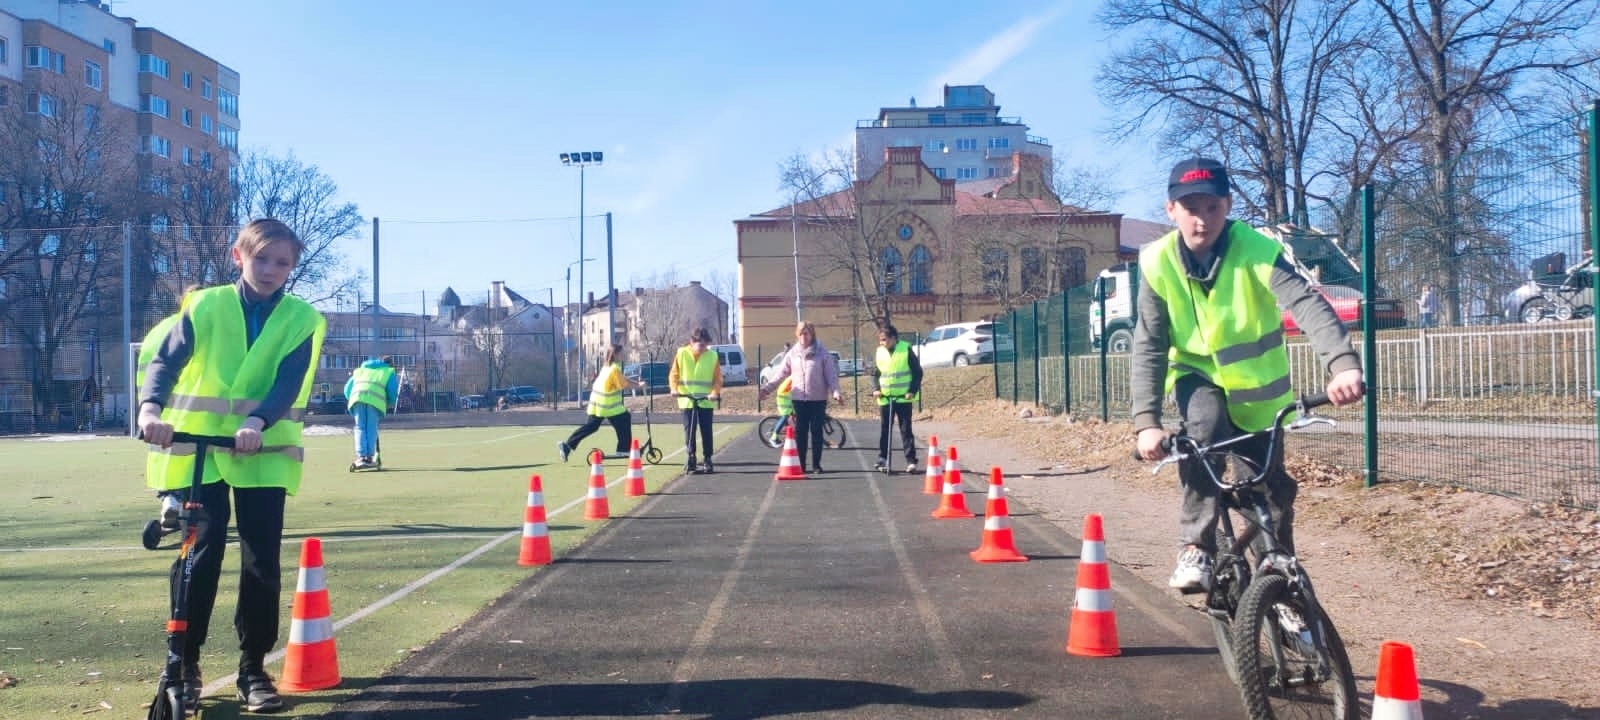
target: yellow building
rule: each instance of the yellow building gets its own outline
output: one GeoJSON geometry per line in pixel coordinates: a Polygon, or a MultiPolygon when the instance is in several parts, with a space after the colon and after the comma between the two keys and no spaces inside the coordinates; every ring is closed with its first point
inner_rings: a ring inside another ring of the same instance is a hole
{"type": "Polygon", "coordinates": [[[760,347],[765,355],[791,341],[798,316],[816,325],[821,342],[849,358],[852,340],[859,340],[860,355],[871,356],[878,325],[886,318],[904,335],[923,334],[937,325],[983,319],[1089,282],[1099,270],[1117,262],[1122,215],[1067,206],[1053,193],[1039,156],[1015,153],[1010,177],[962,182],[940,178],[921,160],[921,147],[887,147],[886,161],[871,177],[854,182],[849,189],[799,199],[795,204],[736,221],[739,268],[740,340],[748,355],[760,347]]]}

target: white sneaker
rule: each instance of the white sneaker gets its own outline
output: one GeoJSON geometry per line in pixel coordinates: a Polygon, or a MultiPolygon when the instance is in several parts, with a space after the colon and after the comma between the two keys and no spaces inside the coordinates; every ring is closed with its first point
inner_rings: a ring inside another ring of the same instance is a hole
{"type": "Polygon", "coordinates": [[[908,462],[905,468],[905,473],[915,473],[917,469],[916,462],[908,462]]]}
{"type": "Polygon", "coordinates": [[[177,528],[182,505],[177,495],[171,493],[161,496],[161,506],[159,520],[161,527],[171,530],[177,528]]]}
{"type": "Polygon", "coordinates": [[[1195,546],[1186,546],[1179,554],[1176,567],[1168,581],[1168,586],[1187,594],[1203,592],[1208,589],[1211,583],[1211,559],[1205,551],[1195,546]]]}

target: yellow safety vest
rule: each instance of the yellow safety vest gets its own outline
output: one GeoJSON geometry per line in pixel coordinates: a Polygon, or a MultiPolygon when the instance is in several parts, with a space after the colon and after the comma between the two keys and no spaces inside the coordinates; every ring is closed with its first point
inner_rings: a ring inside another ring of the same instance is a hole
{"type": "Polygon", "coordinates": [[[613,363],[604,368],[597,376],[592,385],[588,408],[588,414],[598,417],[609,417],[623,414],[627,411],[623,401],[623,395],[621,387],[613,391],[607,391],[608,382],[612,377],[621,373],[620,365],[613,363]]]}
{"type": "MultiPolygon", "coordinates": [[[[675,359],[680,393],[703,396],[711,392],[717,367],[720,361],[718,353],[714,350],[706,349],[697,360],[688,346],[678,348],[675,359]]],[[[696,401],[681,396],[676,400],[680,409],[688,409],[692,407],[713,408],[715,404],[709,400],[696,401]]]]}
{"type": "Polygon", "coordinates": [[[140,349],[137,360],[134,392],[136,399],[143,385],[147,366],[152,361],[170,333],[173,327],[177,325],[180,318],[180,314],[173,314],[159,321],[146,335],[140,345],[140,349]]]}
{"type": "Polygon", "coordinates": [[[790,415],[794,413],[794,409],[792,395],[793,376],[784,379],[777,389],[776,402],[777,411],[781,415],[790,415]]]}
{"type": "Polygon", "coordinates": [[[353,381],[351,394],[347,399],[347,411],[359,403],[364,403],[386,413],[390,405],[387,390],[389,380],[395,373],[393,368],[386,365],[380,368],[358,367],[352,374],[353,381]]]}
{"type": "Polygon", "coordinates": [[[1198,374],[1225,390],[1230,418],[1235,425],[1248,433],[1268,428],[1277,411],[1294,399],[1281,315],[1271,288],[1271,274],[1283,246],[1240,222],[1228,223],[1228,245],[1210,293],[1203,292],[1198,282],[1188,278],[1178,249],[1179,235],[1175,231],[1146,246],[1140,253],[1140,267],[1146,283],[1166,304],[1170,326],[1169,368],[1164,389],[1170,394],[1181,374],[1198,374]]]}
{"type": "MultiPolygon", "coordinates": [[[[225,480],[234,487],[283,487],[291,496],[298,491],[304,455],[301,439],[304,417],[325,332],[325,321],[321,314],[301,299],[285,295],[274,308],[253,344],[248,344],[242,305],[236,285],[213,287],[190,295],[180,312],[188,317],[196,333],[193,351],[162,411],[162,417],[180,432],[231,437],[268,394],[283,359],[308,338],[312,341],[310,363],[293,406],[283,417],[262,432],[262,449],[256,453],[237,456],[225,451],[209,452],[205,461],[203,483],[225,480]]],[[[147,458],[147,485],[162,491],[190,486],[196,445],[176,442],[169,449],[152,446],[147,458]]]]}
{"type": "Polygon", "coordinates": [[[909,352],[911,347],[908,342],[900,339],[892,350],[880,346],[876,352],[876,364],[880,371],[879,382],[880,396],[876,399],[880,406],[889,404],[892,395],[895,403],[912,403],[916,396],[909,394],[911,379],[909,352]]]}

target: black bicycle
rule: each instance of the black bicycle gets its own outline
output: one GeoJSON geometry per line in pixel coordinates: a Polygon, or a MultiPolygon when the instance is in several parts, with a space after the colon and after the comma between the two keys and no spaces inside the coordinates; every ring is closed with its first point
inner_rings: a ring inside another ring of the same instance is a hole
{"type": "Polygon", "coordinates": [[[1316,424],[1336,424],[1309,411],[1330,402],[1325,394],[1305,397],[1279,411],[1271,428],[1203,446],[1183,433],[1168,436],[1163,443],[1171,454],[1156,464],[1154,472],[1171,463],[1196,457],[1219,489],[1216,551],[1212,558],[1212,581],[1204,601],[1228,675],[1240,688],[1249,719],[1258,720],[1289,718],[1329,718],[1333,720],[1357,720],[1359,714],[1355,682],[1345,645],[1316,597],[1306,568],[1282,546],[1261,485],[1281,443],[1288,413],[1297,415],[1287,428],[1293,430],[1316,424]],[[1247,457],[1233,448],[1262,435],[1268,438],[1265,459],[1247,457]],[[1235,534],[1234,513],[1246,521],[1242,532],[1235,534]],[[1222,479],[1229,459],[1233,465],[1233,482],[1222,479]]]}
{"type": "MultiPolygon", "coordinates": [[[[758,433],[762,442],[773,448],[780,448],[784,442],[784,435],[778,425],[784,416],[771,415],[763,418],[758,425],[758,433]]],[[[848,440],[844,424],[825,413],[823,425],[824,442],[826,447],[833,448],[843,448],[848,440]]],[[[785,428],[793,423],[791,418],[790,423],[786,423],[785,428]]]]}
{"type": "MultiPolygon", "coordinates": [[[[182,665],[189,613],[189,594],[196,558],[194,547],[210,521],[205,508],[199,502],[207,451],[214,448],[232,449],[236,440],[230,436],[212,436],[173,432],[172,443],[191,443],[195,446],[191,485],[179,516],[177,531],[184,534],[179,549],[181,570],[167,625],[167,656],[156,694],[147,715],[147,720],[180,720],[185,717],[185,708],[195,706],[199,699],[187,697],[182,675],[182,665]]],[[[155,550],[164,531],[156,520],[150,520],[143,531],[142,542],[147,549],[155,550]]]]}

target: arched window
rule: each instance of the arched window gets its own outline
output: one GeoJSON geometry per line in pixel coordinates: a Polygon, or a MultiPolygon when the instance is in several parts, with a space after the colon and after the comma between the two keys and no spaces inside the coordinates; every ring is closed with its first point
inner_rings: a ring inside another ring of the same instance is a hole
{"type": "Polygon", "coordinates": [[[904,270],[901,252],[895,246],[887,246],[881,254],[881,265],[883,274],[882,285],[885,294],[900,295],[904,270]]]}
{"type": "Polygon", "coordinates": [[[1089,282],[1086,271],[1086,254],[1084,249],[1079,247],[1066,247],[1056,249],[1056,272],[1058,276],[1059,288],[1063,290],[1075,288],[1085,285],[1089,282]]]}
{"type": "Polygon", "coordinates": [[[1025,295],[1042,297],[1048,293],[1046,272],[1043,252],[1037,247],[1025,247],[1020,250],[1021,291],[1025,295]]]}
{"type": "Polygon", "coordinates": [[[931,282],[931,254],[925,246],[919,245],[912,250],[909,260],[910,294],[915,295],[924,295],[932,293],[931,282]]]}
{"type": "Polygon", "coordinates": [[[1006,250],[997,248],[990,248],[983,251],[981,256],[982,266],[983,288],[984,293],[997,296],[1001,295],[1008,287],[1009,254],[1006,250]]]}

